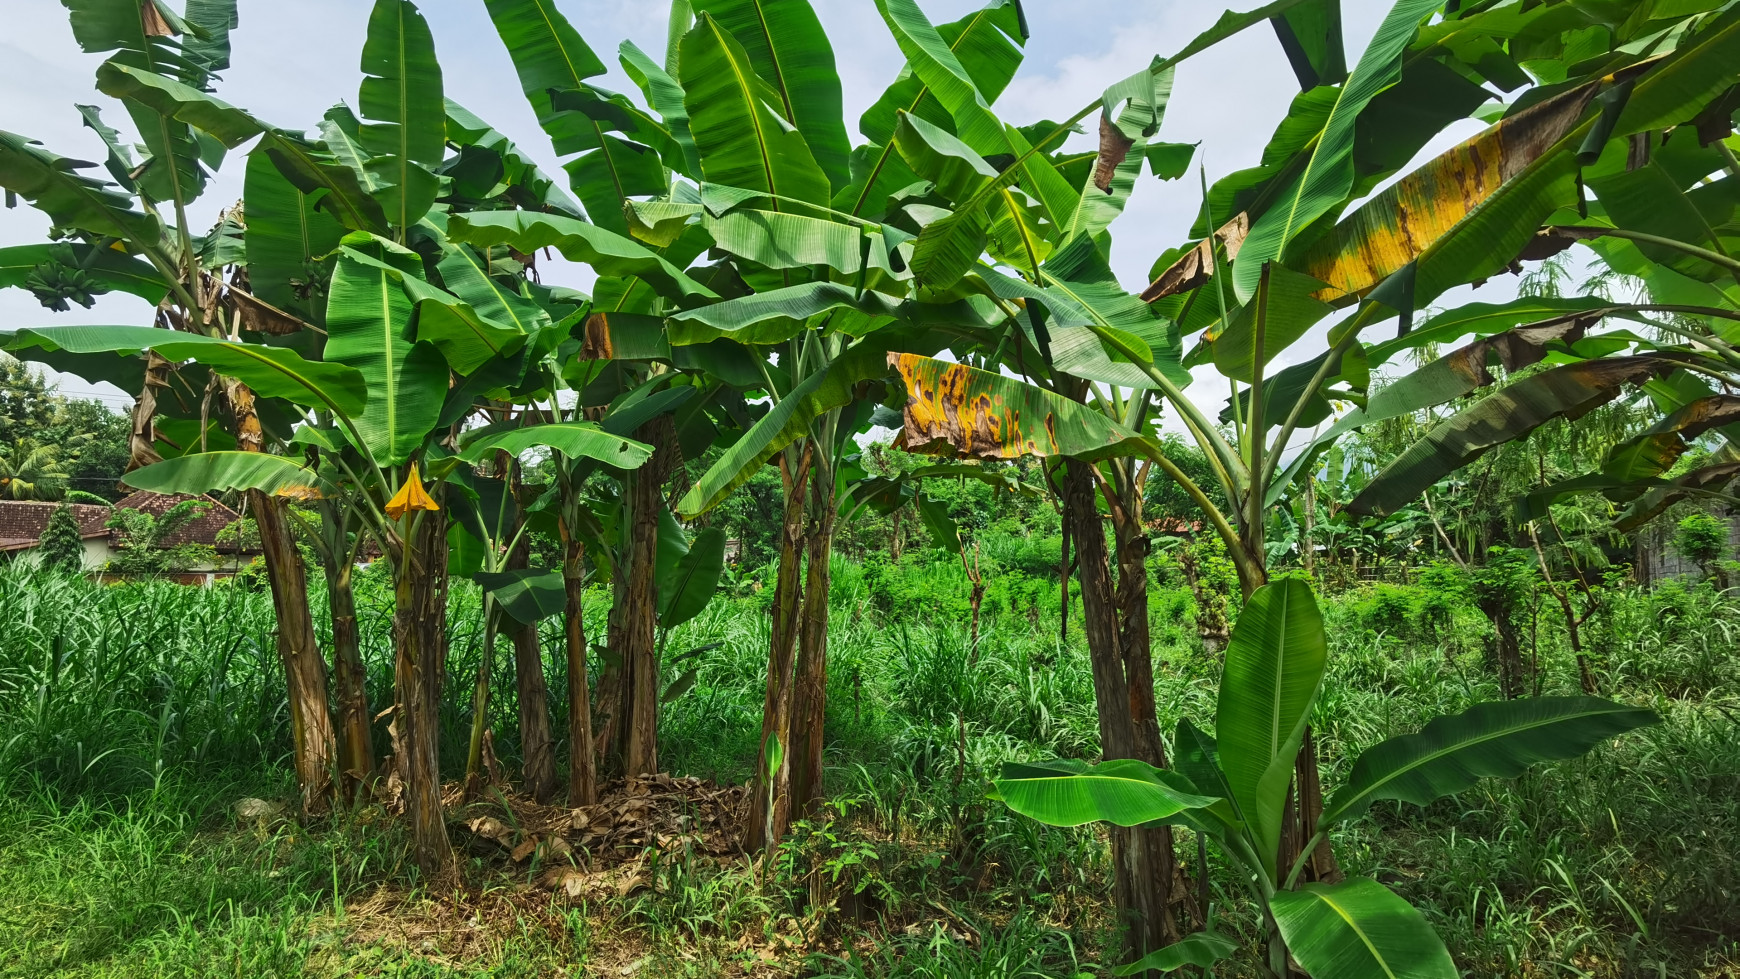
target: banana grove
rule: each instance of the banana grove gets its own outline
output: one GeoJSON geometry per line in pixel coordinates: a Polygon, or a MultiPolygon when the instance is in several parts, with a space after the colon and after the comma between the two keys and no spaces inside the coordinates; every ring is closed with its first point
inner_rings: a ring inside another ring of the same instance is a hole
{"type": "Polygon", "coordinates": [[[825,804],[830,565],[836,533],[858,513],[914,501],[938,539],[960,551],[961,539],[924,491],[927,479],[1004,478],[978,462],[1032,457],[1064,516],[1066,559],[1079,579],[1104,761],[1012,765],[994,791],[1013,809],[1049,824],[1109,823],[1126,975],[1208,966],[1233,951],[1202,900],[1175,890],[1177,826],[1213,843],[1265,911],[1267,969],[1279,976],[1457,976],[1457,968],[1421,915],[1376,880],[1343,877],[1332,831],[1380,799],[1423,803],[1591,749],[1655,716],[1592,697],[1483,704],[1371,749],[1326,804],[1310,726],[1328,650],[1309,584],[1269,574],[1276,515],[1309,487],[1345,434],[1404,415],[1441,411],[1441,420],[1365,486],[1348,509],[1375,518],[1398,510],[1488,451],[1620,398],[1642,398],[1661,419],[1592,472],[1519,501],[1526,521],[1575,494],[1606,493],[1639,525],[1681,498],[1725,498],[1740,469],[1740,169],[1732,127],[1740,90],[1740,8],[1731,3],[1395,2],[1362,52],[1345,52],[1336,0],[1284,0],[1222,15],[1208,31],[1132,70],[1063,123],[1003,119],[996,102],[1022,65],[1028,35],[1020,0],[995,0],[955,22],[934,23],[914,0],[874,0],[906,64],[849,132],[832,44],[808,0],[675,0],[661,57],[622,42],[615,61],[637,91],[600,88],[606,60],[553,0],[483,0],[561,175],[444,94],[437,39],[413,0],[376,0],[362,41],[358,98],[287,129],[220,98],[236,0],[65,0],[80,49],[103,58],[94,85],[125,112],[130,138],[80,106],[109,152],[100,169],[0,130],[0,188],[50,217],[56,239],[0,248],[0,286],[30,288],[49,310],[123,291],[155,304],[151,323],[14,326],[8,352],[133,394],[130,488],[239,496],[258,525],[276,613],[302,808],[310,815],[352,804],[377,782],[398,786],[421,872],[448,886],[460,876],[444,817],[438,704],[452,687],[443,621],[453,575],[483,587],[487,625],[463,792],[477,794],[488,759],[488,678],[499,635],[513,648],[526,794],[590,805],[610,778],[660,772],[660,706],[687,689],[668,634],[706,608],[723,576],[725,540],[706,515],[766,468],[783,490],[761,731],[743,846],[766,853],[825,804]],[[1212,734],[1183,724],[1167,743],[1153,697],[1145,486],[1174,481],[1236,567],[1240,601],[1212,734]],[[1179,63],[1245,30],[1273,30],[1300,86],[1256,167],[1209,180],[1187,144],[1163,140],[1170,102],[1216,95],[1174,88],[1179,63]],[[1598,295],[1465,306],[1414,320],[1448,293],[1566,250],[1645,284],[1633,303],[1598,295]],[[394,686],[384,763],[362,677],[351,569],[374,552],[393,569],[394,686]],[[1184,196],[1200,214],[1190,238],[1154,257],[1150,283],[1130,290],[1112,272],[1113,226],[1136,191],[1184,196]],[[878,424],[949,462],[894,478],[867,470],[857,440],[878,424]],[[224,164],[243,169],[244,199],[201,234],[190,213],[224,164]],[[552,727],[538,623],[559,618],[569,715],[552,727]],[[323,575],[332,642],[318,643],[302,545],[323,575]],[[596,277],[589,292],[543,284],[538,265],[561,258],[596,277]],[[1695,438],[1731,439],[1709,467],[1665,478],[1695,438]],[[583,613],[589,584],[609,583],[607,634],[588,639],[583,613]],[[1163,433],[1183,431],[1207,461],[1205,480],[1186,473],[1163,433]],[[1387,384],[1373,378],[1393,357],[1459,345],[1387,384]],[[1473,117],[1481,132],[1409,169],[1444,130],[1473,117]],[[560,567],[528,567],[532,534],[561,541],[560,567]]]}

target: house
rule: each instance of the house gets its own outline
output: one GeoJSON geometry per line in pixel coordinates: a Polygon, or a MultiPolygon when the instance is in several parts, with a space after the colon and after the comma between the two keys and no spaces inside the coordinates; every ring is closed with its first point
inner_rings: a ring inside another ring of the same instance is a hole
{"type": "MultiPolygon", "coordinates": [[[[240,514],[215,499],[181,494],[168,495],[137,491],[111,507],[73,503],[71,507],[85,545],[84,567],[88,571],[102,571],[119,551],[115,531],[105,526],[115,509],[137,510],[158,518],[183,501],[201,499],[211,507],[156,544],[166,550],[186,543],[212,547],[219,560],[194,567],[172,576],[185,584],[208,584],[219,577],[228,577],[251,562],[259,553],[233,540],[221,540],[221,531],[243,518],[240,514]]],[[[15,501],[0,501],[0,555],[33,561],[30,552],[36,548],[58,503],[15,501]]]]}
{"type": "MultiPolygon", "coordinates": [[[[11,557],[25,554],[37,547],[52,515],[59,506],[58,502],[0,501],[0,555],[11,557]]],[[[89,504],[72,504],[71,508],[85,546],[84,566],[88,569],[102,568],[113,554],[110,545],[111,531],[103,526],[111,512],[109,507],[89,504]]]]}

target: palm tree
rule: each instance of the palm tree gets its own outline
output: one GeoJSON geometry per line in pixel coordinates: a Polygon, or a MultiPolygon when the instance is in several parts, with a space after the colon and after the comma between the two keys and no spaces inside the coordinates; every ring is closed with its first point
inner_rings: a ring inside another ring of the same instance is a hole
{"type": "Polygon", "coordinates": [[[57,447],[38,443],[30,438],[21,440],[0,449],[0,494],[14,500],[31,500],[46,501],[57,500],[65,493],[70,476],[64,470],[57,447]]]}

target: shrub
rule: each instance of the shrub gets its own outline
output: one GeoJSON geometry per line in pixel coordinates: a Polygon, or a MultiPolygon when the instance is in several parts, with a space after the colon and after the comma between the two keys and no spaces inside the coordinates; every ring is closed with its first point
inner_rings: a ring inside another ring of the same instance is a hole
{"type": "Polygon", "coordinates": [[[54,511],[47,524],[39,546],[41,565],[44,569],[70,572],[82,571],[85,553],[79,526],[69,504],[63,501],[54,511]]]}
{"type": "Polygon", "coordinates": [[[1671,548],[1682,557],[1699,565],[1708,577],[1714,574],[1717,562],[1726,557],[1728,552],[1729,529],[1726,523],[1707,513],[1693,513],[1679,522],[1671,542],[1671,548]]]}

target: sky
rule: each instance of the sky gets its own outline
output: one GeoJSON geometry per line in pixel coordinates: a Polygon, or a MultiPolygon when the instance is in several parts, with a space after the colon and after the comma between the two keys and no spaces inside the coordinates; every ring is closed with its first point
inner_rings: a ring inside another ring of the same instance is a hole
{"type": "MultiPolygon", "coordinates": [[[[1186,44],[1221,15],[1220,4],[1179,0],[1026,0],[1031,35],[1023,69],[994,106],[1002,119],[1019,124],[1071,116],[1110,84],[1186,44]]],[[[218,85],[218,96],[281,128],[310,128],[333,103],[355,103],[369,0],[240,0],[232,64],[218,85]]],[[[1211,180],[1255,164],[1298,86],[1272,30],[1261,24],[1181,64],[1158,140],[1200,143],[1197,159],[1211,180]]],[[[94,74],[102,57],[80,53],[59,0],[6,0],[8,31],[0,43],[0,129],[30,136],[63,156],[96,161],[104,156],[100,140],[82,125],[75,103],[99,104],[109,125],[124,128],[127,119],[119,104],[94,90],[94,74]]],[[[480,0],[426,0],[421,6],[433,29],[447,94],[506,134],[554,175],[562,172],[518,85],[509,57],[480,0]]],[[[1195,169],[1183,180],[1164,183],[1144,174],[1123,216],[1113,225],[1115,269],[1127,290],[1138,291],[1158,254],[1184,242],[1201,205],[1195,169]]],[[[835,47],[849,130],[898,73],[904,60],[871,0],[812,0],[835,47]]],[[[640,96],[615,63],[616,45],[627,38],[658,59],[664,50],[668,7],[657,0],[555,0],[613,73],[598,84],[640,96]]],[[[150,307],[132,296],[103,295],[94,309],[52,314],[21,289],[0,290],[0,331],[52,323],[150,324],[150,307]]],[[[208,229],[221,209],[241,198],[242,147],[197,204],[189,223],[208,229]]],[[[1389,6],[1383,0],[1343,0],[1348,63],[1354,64],[1389,6]]],[[[16,210],[0,210],[0,246],[41,241],[49,221],[22,202],[16,210]]],[[[132,400],[114,388],[62,377],[62,392],[99,398],[123,410],[132,400]]],[[[932,22],[952,21],[981,5],[982,0],[920,0],[932,22]]],[[[1422,150],[1416,165],[1479,130],[1478,124],[1465,121],[1422,150]]],[[[560,263],[539,266],[547,281],[584,286],[587,276],[560,263]]],[[[1214,403],[1224,383],[1207,367],[1197,376],[1203,402],[1214,403]]],[[[1496,281],[1478,298],[1497,302],[1514,293],[1514,286],[1496,281]]],[[[1291,350],[1302,357],[1321,349],[1320,329],[1291,350]]],[[[1452,305],[1468,297],[1451,295],[1439,302],[1452,305]]]]}

